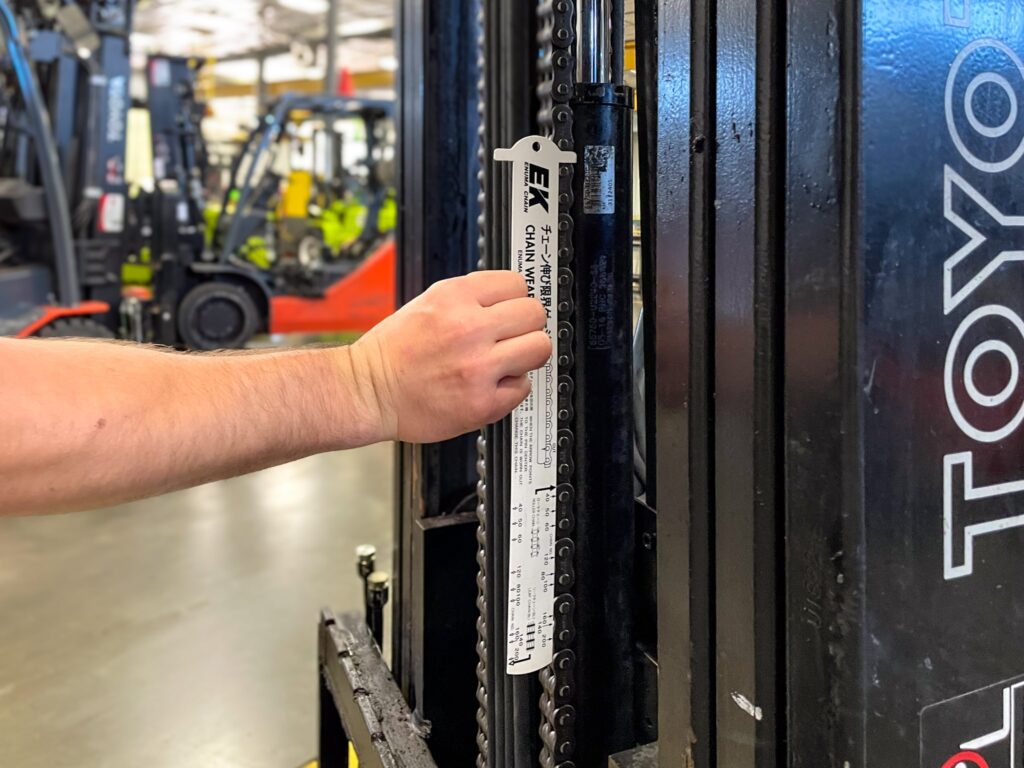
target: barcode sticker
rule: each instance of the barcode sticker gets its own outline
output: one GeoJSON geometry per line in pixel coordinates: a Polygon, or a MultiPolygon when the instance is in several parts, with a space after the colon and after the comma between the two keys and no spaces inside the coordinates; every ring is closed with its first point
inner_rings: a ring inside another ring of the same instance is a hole
{"type": "MultiPolygon", "coordinates": [[[[543,368],[530,374],[531,394],[511,415],[510,508],[507,643],[507,674],[518,675],[537,672],[552,661],[554,638],[555,554],[557,469],[557,356],[553,356],[543,368]]],[[[554,345],[557,332],[558,179],[560,163],[575,162],[575,153],[561,151],[550,139],[532,135],[521,140],[511,149],[496,150],[495,159],[512,163],[510,267],[525,278],[529,295],[541,301],[547,313],[546,331],[554,345]]]]}
{"type": "Polygon", "coordinates": [[[595,214],[602,215],[615,213],[615,147],[602,145],[585,146],[584,158],[583,205],[585,214],[595,214]]]}

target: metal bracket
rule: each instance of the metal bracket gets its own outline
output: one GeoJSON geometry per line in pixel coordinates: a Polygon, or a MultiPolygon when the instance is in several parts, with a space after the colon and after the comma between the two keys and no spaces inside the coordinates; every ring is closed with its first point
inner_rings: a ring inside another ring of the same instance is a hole
{"type": "Polygon", "coordinates": [[[348,768],[348,742],[352,744],[362,768],[438,768],[426,744],[430,726],[417,721],[404,699],[365,624],[357,614],[338,616],[324,609],[319,626],[320,722],[320,768],[348,768]]]}

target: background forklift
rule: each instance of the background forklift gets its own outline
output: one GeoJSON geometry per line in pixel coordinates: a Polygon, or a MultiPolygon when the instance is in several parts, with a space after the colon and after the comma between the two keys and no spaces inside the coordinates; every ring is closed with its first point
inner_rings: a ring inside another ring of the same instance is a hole
{"type": "Polygon", "coordinates": [[[386,148],[391,145],[391,102],[295,94],[282,96],[248,137],[235,163],[219,210],[205,212],[206,246],[197,249],[199,200],[185,188],[193,171],[160,181],[154,203],[154,236],[160,256],[153,282],[156,292],[153,319],[156,339],[176,338],[192,349],[240,348],[256,333],[365,331],[394,310],[395,247],[392,240],[394,196],[388,181],[386,148]],[[327,170],[320,178],[308,171],[291,172],[281,167],[288,164],[293,132],[301,125],[318,125],[319,137],[306,142],[306,152],[324,151],[327,170]],[[359,121],[365,136],[365,155],[357,163],[342,163],[340,123],[359,121]],[[178,223],[173,217],[185,209],[190,213],[178,223]],[[356,209],[360,221],[345,220],[356,209]]]}
{"type": "Polygon", "coordinates": [[[255,333],[364,331],[392,312],[395,250],[389,238],[395,202],[386,178],[391,104],[341,98],[283,97],[250,137],[234,169],[228,206],[217,216],[210,242],[205,241],[207,157],[200,127],[206,109],[196,91],[197,61],[155,56],[148,62],[149,104],[155,187],[129,197],[125,176],[128,111],[130,3],[104,0],[85,5],[29,2],[3,6],[2,21],[7,50],[0,130],[0,331],[6,335],[114,336],[194,349],[242,348],[255,333]],[[361,120],[365,127],[367,156],[344,176],[338,161],[327,178],[341,185],[316,213],[284,217],[264,206],[282,191],[271,166],[283,125],[317,117],[329,133],[338,119],[361,120]],[[272,235],[273,244],[289,245],[261,264],[245,256],[253,237],[269,228],[300,233],[296,242],[272,235]],[[145,284],[124,286],[127,262],[147,262],[145,284]],[[362,209],[366,224],[354,227],[343,219],[351,209],[362,209]],[[338,205],[355,188],[360,194],[357,206],[338,205]]]}
{"type": "Polygon", "coordinates": [[[83,6],[49,2],[0,4],[0,20],[5,48],[0,143],[0,333],[21,337],[34,335],[112,337],[117,327],[120,292],[120,262],[125,220],[124,150],[129,72],[127,33],[131,22],[131,4],[107,0],[83,6]]]}

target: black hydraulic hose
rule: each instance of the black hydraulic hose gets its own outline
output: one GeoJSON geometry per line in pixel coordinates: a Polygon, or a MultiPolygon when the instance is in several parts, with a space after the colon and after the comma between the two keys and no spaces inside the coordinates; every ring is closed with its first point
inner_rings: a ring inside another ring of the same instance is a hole
{"type": "Polygon", "coordinates": [[[0,0],[0,24],[13,70],[25,105],[25,114],[35,145],[54,242],[55,269],[57,281],[57,302],[70,307],[81,302],[81,294],[68,201],[61,180],[59,160],[48,114],[44,108],[38,85],[19,39],[17,21],[6,0],[0,0]]]}
{"type": "Polygon", "coordinates": [[[83,167],[83,195],[75,216],[75,221],[80,238],[88,237],[88,228],[98,207],[101,190],[95,183],[98,172],[99,153],[98,146],[102,134],[100,105],[105,97],[105,87],[108,80],[91,58],[83,63],[89,76],[89,101],[87,111],[87,122],[84,143],[86,154],[83,167]]]}

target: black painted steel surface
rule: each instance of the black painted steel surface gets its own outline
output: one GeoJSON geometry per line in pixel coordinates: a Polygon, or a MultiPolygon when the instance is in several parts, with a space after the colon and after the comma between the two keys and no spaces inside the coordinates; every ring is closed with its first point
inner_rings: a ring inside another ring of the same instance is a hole
{"type": "Polygon", "coordinates": [[[659,2],[657,58],[641,59],[641,99],[657,94],[657,129],[644,154],[659,172],[645,175],[645,232],[655,239],[654,343],[656,482],[648,499],[658,513],[661,764],[737,766],[992,768],[1020,763],[1022,667],[1012,647],[1024,614],[1023,394],[1019,374],[1024,346],[1018,237],[1024,203],[1017,191],[1024,148],[1024,9],[1012,2],[792,0],[782,6],[732,0],[679,4],[659,2]],[[706,718],[690,687],[713,691],[714,718],[706,718]],[[690,127],[689,155],[665,151],[690,127]],[[688,92],[674,79],[690,73],[688,92]],[[670,578],[674,600],[663,597],[670,578]]]}
{"type": "MultiPolygon", "coordinates": [[[[470,435],[433,445],[400,444],[397,448],[392,664],[398,684],[419,718],[439,724],[430,746],[440,764],[470,765],[476,752],[475,731],[474,575],[476,570],[474,538],[473,494],[477,480],[475,436],[470,435]]],[[[402,65],[399,75],[399,221],[398,296],[401,303],[409,300],[437,281],[473,270],[478,259],[476,174],[480,164],[476,154],[478,64],[475,40],[475,3],[471,0],[432,0],[401,3],[398,24],[402,65]]]]}
{"type": "Polygon", "coordinates": [[[1017,266],[1024,148],[1024,114],[1018,109],[1024,94],[1024,9],[1017,2],[907,2],[897,9],[877,0],[864,2],[858,156],[860,212],[852,244],[859,253],[855,295],[861,312],[856,359],[863,468],[864,562],[859,633],[863,646],[865,761],[870,764],[1011,767],[1023,759],[1020,689],[1015,685],[1024,668],[1014,639],[1024,620],[1024,440],[1019,426],[1024,415],[1024,388],[1018,374],[1024,352],[1024,275],[1017,266]]]}
{"type": "MultiPolygon", "coordinates": [[[[694,29],[697,41],[707,40],[704,12],[694,13],[687,0],[643,0],[636,4],[640,137],[641,222],[644,257],[645,336],[647,425],[647,502],[657,513],[657,585],[658,727],[660,758],[670,765],[684,765],[692,761],[691,744],[696,736],[700,745],[706,744],[710,723],[706,716],[708,699],[692,660],[694,646],[701,641],[691,631],[691,616],[707,617],[707,590],[693,590],[691,559],[691,510],[700,506],[691,499],[691,422],[700,435],[703,423],[703,381],[691,375],[691,335],[694,321],[690,309],[691,263],[691,209],[693,169],[690,150],[691,135],[701,135],[707,127],[691,119],[694,29]],[[696,383],[698,412],[695,419],[691,394],[696,383]]],[[[706,100],[700,91],[696,97],[699,104],[706,100]]],[[[703,57],[698,57],[698,68],[705,66],[703,57]]]]}

